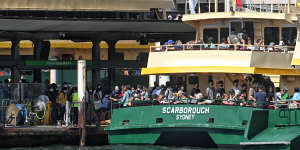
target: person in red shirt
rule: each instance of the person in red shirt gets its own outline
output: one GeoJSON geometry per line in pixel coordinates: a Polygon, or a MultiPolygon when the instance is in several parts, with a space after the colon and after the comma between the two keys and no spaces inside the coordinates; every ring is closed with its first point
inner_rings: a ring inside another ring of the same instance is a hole
{"type": "Polygon", "coordinates": [[[236,0],[236,4],[239,9],[243,8],[242,7],[242,0],[236,0]]]}

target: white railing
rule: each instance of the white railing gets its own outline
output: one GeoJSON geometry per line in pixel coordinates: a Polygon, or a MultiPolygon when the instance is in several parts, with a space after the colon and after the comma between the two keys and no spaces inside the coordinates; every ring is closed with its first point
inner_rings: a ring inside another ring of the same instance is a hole
{"type": "Polygon", "coordinates": [[[225,0],[221,3],[224,3],[223,8],[219,8],[219,0],[209,0],[205,1],[201,0],[186,0],[185,10],[185,14],[204,13],[220,12],[222,9],[222,12],[233,12],[237,11],[246,12],[262,12],[283,13],[290,13],[291,11],[291,7],[300,7],[300,0],[246,0],[241,4],[237,4],[235,0],[229,1],[231,0],[225,0]],[[204,5],[207,9],[203,10],[204,6],[203,8],[204,5]]]}
{"type": "Polygon", "coordinates": [[[228,44],[182,44],[178,45],[171,45],[151,46],[150,48],[150,52],[157,52],[176,51],[196,50],[201,50],[199,51],[206,50],[217,50],[222,51],[220,50],[229,51],[251,51],[270,52],[280,52],[285,53],[294,51],[295,47],[296,46],[284,46],[276,45],[272,46],[266,45],[256,45],[228,44]]]}

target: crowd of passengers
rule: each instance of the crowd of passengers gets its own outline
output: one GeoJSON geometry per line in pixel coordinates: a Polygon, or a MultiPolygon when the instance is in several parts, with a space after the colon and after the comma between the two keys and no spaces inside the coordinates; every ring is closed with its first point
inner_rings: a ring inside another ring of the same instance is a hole
{"type": "MultiPolygon", "coordinates": [[[[160,86],[156,83],[150,88],[141,85],[133,86],[128,85],[116,86],[111,90],[98,84],[96,88],[92,90],[87,89],[85,98],[86,106],[87,122],[92,124],[97,123],[95,124],[105,123],[104,120],[108,120],[111,115],[111,109],[119,107],[127,107],[138,106],[137,103],[141,105],[160,105],[170,104],[174,105],[179,104],[186,104],[205,105],[209,104],[228,105],[244,106],[264,108],[271,108],[273,102],[288,102],[286,100],[293,100],[293,104],[298,105],[297,100],[300,100],[299,88],[295,88],[293,96],[289,96],[287,88],[280,89],[279,87],[274,88],[274,84],[268,78],[268,82],[256,80],[252,81],[250,77],[247,84],[244,83],[240,85],[240,80],[234,80],[232,89],[228,91],[225,90],[223,81],[214,82],[213,80],[209,80],[209,85],[203,92],[199,88],[199,84],[195,84],[190,93],[187,93],[184,85],[167,83],[160,86]]],[[[77,87],[64,82],[59,88],[56,84],[48,84],[42,95],[48,97],[50,104],[50,123],[55,124],[59,121],[63,122],[66,109],[67,100],[71,105],[71,122],[75,125],[77,124],[78,112],[78,96],[77,87]]]]}
{"type": "Polygon", "coordinates": [[[288,49],[283,41],[280,41],[278,45],[274,42],[270,42],[269,45],[264,46],[262,39],[257,39],[253,44],[251,37],[247,35],[245,27],[244,29],[237,33],[233,30],[229,36],[228,35],[227,39],[223,38],[221,39],[221,43],[217,44],[213,41],[215,41],[213,37],[208,37],[207,39],[203,40],[202,39],[195,41],[190,41],[185,44],[187,45],[183,45],[181,41],[177,41],[169,40],[164,44],[168,46],[163,46],[163,50],[182,50],[184,49],[189,50],[195,49],[193,50],[204,49],[210,49],[237,50],[241,50],[262,51],[285,51],[285,53],[288,49]],[[208,42],[203,42],[206,41],[208,42]]]}
{"type": "MultiPolygon", "coordinates": [[[[201,91],[196,83],[190,93],[186,93],[184,86],[177,87],[177,85],[173,86],[168,83],[166,85],[168,86],[156,86],[150,91],[151,95],[147,95],[156,100],[161,104],[168,104],[189,103],[202,105],[205,104],[214,104],[233,105],[254,107],[263,108],[274,108],[273,104],[279,102],[283,104],[288,102],[284,100],[295,100],[290,102],[295,105],[299,105],[298,104],[297,100],[300,100],[299,88],[295,88],[293,96],[289,96],[287,88],[282,88],[277,87],[275,88],[273,83],[269,80],[268,84],[263,83],[258,81],[254,81],[250,84],[244,84],[240,85],[238,80],[234,81],[232,89],[226,92],[224,86],[223,81],[218,81],[215,87],[213,80],[209,80],[209,85],[205,91],[201,91]],[[189,101],[180,101],[188,98],[189,101]]],[[[123,98],[121,101],[124,107],[132,105],[130,99],[123,98]]],[[[138,99],[143,99],[142,97],[138,99]]]]}

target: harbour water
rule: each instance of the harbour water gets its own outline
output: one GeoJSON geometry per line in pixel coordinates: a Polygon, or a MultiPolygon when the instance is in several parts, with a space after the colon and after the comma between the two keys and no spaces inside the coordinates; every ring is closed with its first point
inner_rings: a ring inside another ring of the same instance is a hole
{"type": "Polygon", "coordinates": [[[169,147],[161,146],[143,145],[113,145],[99,146],[81,147],[75,146],[57,145],[52,145],[54,146],[35,147],[26,147],[10,148],[6,150],[229,150],[227,149],[217,149],[205,148],[187,147],[169,147]]]}

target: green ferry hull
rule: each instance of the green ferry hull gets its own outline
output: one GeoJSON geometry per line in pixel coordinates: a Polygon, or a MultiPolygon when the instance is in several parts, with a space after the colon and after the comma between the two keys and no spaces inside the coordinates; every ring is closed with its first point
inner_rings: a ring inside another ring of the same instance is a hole
{"type": "Polygon", "coordinates": [[[245,149],[300,149],[300,128],[297,123],[299,110],[277,109],[279,110],[266,110],[246,107],[215,105],[155,105],[151,106],[146,106],[114,109],[112,117],[111,124],[107,129],[110,144],[147,144],[173,146],[185,146],[208,147],[235,147],[245,149]]]}

